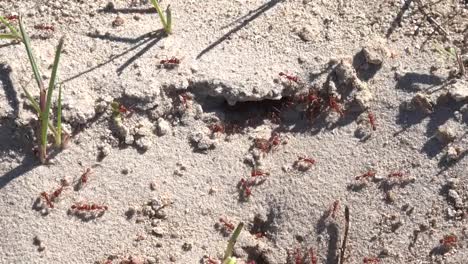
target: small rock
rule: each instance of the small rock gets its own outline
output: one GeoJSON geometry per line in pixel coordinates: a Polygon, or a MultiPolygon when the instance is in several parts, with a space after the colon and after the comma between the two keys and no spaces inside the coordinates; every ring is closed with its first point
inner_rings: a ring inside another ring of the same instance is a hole
{"type": "Polygon", "coordinates": [[[215,141],[211,139],[202,132],[194,132],[190,135],[189,139],[192,144],[196,150],[201,152],[206,153],[208,150],[213,149],[217,146],[216,145],[215,141]]]}
{"type": "Polygon", "coordinates": [[[456,135],[452,128],[447,125],[444,125],[439,127],[435,135],[436,139],[440,141],[441,143],[446,144],[453,141],[456,137],[456,135]]]}
{"type": "Polygon", "coordinates": [[[119,16],[118,15],[112,23],[113,28],[114,27],[118,27],[123,25],[125,21],[124,20],[124,19],[119,16]]]}
{"type": "Polygon", "coordinates": [[[109,107],[107,102],[103,101],[101,101],[97,103],[95,107],[95,111],[96,113],[101,114],[105,112],[109,107]]]}
{"type": "Polygon", "coordinates": [[[411,103],[415,109],[417,109],[421,111],[425,114],[429,114],[433,112],[434,106],[435,105],[428,95],[422,93],[418,93],[412,98],[411,103]]]}
{"type": "Polygon", "coordinates": [[[457,189],[459,185],[460,181],[458,178],[450,178],[447,180],[447,184],[450,189],[457,189]]]}
{"type": "Polygon", "coordinates": [[[306,42],[312,41],[316,36],[312,27],[308,26],[304,26],[299,30],[298,35],[301,39],[302,40],[306,42]]]}
{"type": "Polygon", "coordinates": [[[452,162],[458,160],[459,156],[460,158],[460,153],[461,153],[460,149],[453,146],[449,146],[447,149],[446,156],[448,162],[452,162]]]}
{"type": "Polygon", "coordinates": [[[337,79],[339,83],[350,84],[357,78],[356,72],[354,68],[348,61],[344,60],[342,60],[335,68],[334,70],[337,76],[337,79]]]}
{"type": "Polygon", "coordinates": [[[154,191],[157,189],[157,185],[156,182],[151,182],[150,184],[150,188],[153,192],[154,191]]]}
{"type": "Polygon", "coordinates": [[[170,123],[165,120],[166,119],[159,118],[157,122],[157,133],[159,136],[163,136],[169,133],[171,129],[170,123]]]}
{"type": "Polygon", "coordinates": [[[137,15],[134,15],[133,18],[135,21],[140,21],[141,20],[141,16],[137,15]]]}
{"type": "Polygon", "coordinates": [[[159,219],[166,219],[167,217],[167,213],[166,215],[165,211],[160,209],[161,210],[157,210],[154,214],[154,218],[155,217],[159,219]]]}
{"type": "Polygon", "coordinates": [[[188,243],[184,243],[182,246],[182,249],[185,251],[190,251],[192,249],[192,245],[188,243]]]}
{"type": "Polygon", "coordinates": [[[127,218],[128,219],[132,218],[136,213],[137,211],[135,207],[129,207],[127,211],[126,210],[125,214],[127,218]]]}
{"type": "Polygon", "coordinates": [[[361,111],[365,111],[366,109],[370,108],[370,105],[373,98],[373,96],[372,92],[368,89],[361,89],[363,90],[359,90],[355,93],[354,98],[355,101],[360,108],[361,111]]]}
{"type": "Polygon", "coordinates": [[[381,65],[383,62],[383,60],[382,56],[379,51],[371,47],[364,47],[362,50],[363,53],[367,63],[377,65],[381,65]]]}
{"type": "Polygon", "coordinates": [[[152,208],[154,209],[152,210],[157,210],[161,208],[163,205],[163,204],[162,200],[158,197],[153,197],[155,198],[152,198],[150,203],[152,208]]]}
{"type": "Polygon", "coordinates": [[[152,145],[152,142],[146,137],[142,137],[135,141],[136,147],[143,151],[147,151],[152,145]]]}
{"type": "Polygon", "coordinates": [[[158,262],[158,260],[154,257],[147,257],[146,260],[148,264],[157,264],[158,262]]]}
{"type": "Polygon", "coordinates": [[[455,204],[455,208],[458,209],[460,209],[464,207],[463,200],[460,196],[456,190],[452,189],[450,191],[449,189],[448,195],[451,199],[452,198],[455,204]]]}
{"type": "Polygon", "coordinates": [[[457,102],[468,100],[468,81],[460,80],[458,80],[458,81],[452,84],[447,88],[451,97],[457,102]]]}
{"type": "Polygon", "coordinates": [[[157,237],[163,237],[165,234],[164,230],[160,227],[156,227],[152,228],[152,234],[157,237]]]}

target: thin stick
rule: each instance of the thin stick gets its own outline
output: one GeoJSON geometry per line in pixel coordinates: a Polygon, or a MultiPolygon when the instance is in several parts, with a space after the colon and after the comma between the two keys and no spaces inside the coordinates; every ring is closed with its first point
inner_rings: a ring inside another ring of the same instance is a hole
{"type": "Polygon", "coordinates": [[[432,16],[428,14],[424,8],[423,4],[422,4],[421,0],[416,0],[416,1],[418,5],[418,9],[434,27],[440,34],[444,36],[446,40],[450,40],[448,32],[435,20],[432,16]]]}
{"type": "Polygon", "coordinates": [[[347,206],[345,206],[345,219],[346,223],[345,226],[344,235],[341,248],[340,251],[340,264],[343,264],[345,260],[345,255],[347,242],[349,229],[350,225],[349,207],[347,206]]]}

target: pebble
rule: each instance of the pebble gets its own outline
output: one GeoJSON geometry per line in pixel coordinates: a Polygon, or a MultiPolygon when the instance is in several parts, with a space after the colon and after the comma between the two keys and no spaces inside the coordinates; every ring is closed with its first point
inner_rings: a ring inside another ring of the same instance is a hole
{"type": "Polygon", "coordinates": [[[157,189],[157,185],[156,182],[151,182],[150,184],[150,188],[153,192],[154,191],[157,189]]]}
{"type": "Polygon", "coordinates": [[[158,237],[163,237],[165,234],[164,230],[160,227],[154,227],[152,230],[152,234],[158,237]]]}
{"type": "Polygon", "coordinates": [[[468,81],[460,80],[452,84],[448,87],[448,90],[450,95],[456,102],[460,102],[466,100],[468,100],[468,81]]]}
{"type": "Polygon", "coordinates": [[[140,149],[144,151],[146,151],[152,146],[152,142],[147,138],[146,137],[142,137],[135,141],[136,146],[140,149]]]}
{"type": "Polygon", "coordinates": [[[165,120],[166,119],[159,118],[157,122],[157,133],[159,136],[163,136],[169,133],[171,129],[170,123],[165,120]]]}
{"type": "Polygon", "coordinates": [[[422,93],[418,93],[412,98],[411,102],[412,106],[416,109],[417,109],[426,114],[429,114],[433,112],[433,109],[435,104],[434,103],[428,95],[422,93]]]}
{"type": "Polygon", "coordinates": [[[119,27],[123,25],[125,21],[124,20],[124,19],[119,16],[118,15],[112,23],[112,26],[115,27],[119,27]]]}
{"type": "Polygon", "coordinates": [[[128,219],[132,218],[136,213],[137,211],[135,207],[129,207],[127,211],[126,210],[125,214],[127,218],[128,219]]]}
{"type": "Polygon", "coordinates": [[[363,53],[367,63],[376,65],[380,65],[383,63],[383,59],[381,54],[375,49],[371,47],[364,47],[362,50],[363,53]]]}
{"type": "Polygon", "coordinates": [[[447,125],[444,125],[439,127],[435,135],[436,139],[440,141],[441,143],[446,144],[453,141],[456,137],[456,135],[452,128],[447,125]]]}
{"type": "Polygon", "coordinates": [[[301,39],[302,40],[306,42],[312,41],[315,37],[316,35],[314,32],[313,28],[309,26],[304,26],[299,30],[298,35],[301,39]]]}

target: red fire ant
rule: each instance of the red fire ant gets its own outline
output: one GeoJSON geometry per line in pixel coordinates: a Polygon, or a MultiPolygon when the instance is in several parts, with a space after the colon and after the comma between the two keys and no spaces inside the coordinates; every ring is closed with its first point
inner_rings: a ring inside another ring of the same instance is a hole
{"type": "Polygon", "coordinates": [[[338,212],[339,206],[339,201],[337,200],[335,201],[334,202],[331,209],[330,208],[329,216],[330,214],[332,218],[335,219],[336,217],[336,213],[338,212]]]}
{"type": "Polygon", "coordinates": [[[375,171],[371,170],[369,170],[369,171],[361,175],[356,177],[355,179],[357,180],[371,178],[375,177],[376,173],[375,171]]]}
{"type": "Polygon", "coordinates": [[[220,218],[219,220],[224,226],[227,230],[232,231],[236,228],[235,227],[234,224],[231,223],[224,218],[220,218]]]}
{"type": "Polygon", "coordinates": [[[380,262],[379,258],[375,257],[366,257],[363,259],[363,263],[365,264],[378,263],[380,262]]]}
{"type": "Polygon", "coordinates": [[[388,175],[389,178],[399,178],[403,177],[403,173],[399,171],[397,172],[393,172],[388,175]]]}
{"type": "Polygon", "coordinates": [[[42,192],[41,195],[44,199],[46,203],[49,208],[54,208],[54,206],[52,202],[50,197],[49,196],[47,192],[42,192]]]}
{"type": "Polygon", "coordinates": [[[53,31],[55,30],[54,26],[50,25],[40,24],[36,25],[33,27],[38,30],[46,30],[53,31]]]}
{"type": "Polygon", "coordinates": [[[314,252],[313,248],[311,248],[309,249],[309,253],[311,260],[311,264],[317,264],[317,257],[314,252]]]}
{"type": "Polygon", "coordinates": [[[19,18],[19,16],[17,15],[9,15],[5,17],[7,20],[12,21],[20,19],[19,18]]]}
{"type": "Polygon", "coordinates": [[[175,57],[171,57],[173,58],[160,60],[160,67],[163,68],[169,69],[173,69],[180,64],[181,60],[175,57]]]}
{"type": "Polygon", "coordinates": [[[303,260],[301,252],[299,248],[297,248],[294,254],[295,256],[295,264],[303,264],[303,260]]]}
{"type": "Polygon", "coordinates": [[[217,123],[209,125],[209,128],[213,134],[216,133],[223,133],[225,132],[225,128],[223,124],[220,123],[217,123]]]}
{"type": "Polygon", "coordinates": [[[108,207],[104,205],[98,205],[93,203],[89,204],[80,203],[76,203],[70,207],[72,210],[85,211],[104,211],[108,210],[108,207]]]}
{"type": "Polygon", "coordinates": [[[180,64],[180,60],[178,58],[174,57],[173,57],[169,59],[164,59],[160,61],[160,64],[165,65],[171,64],[172,65],[176,64],[180,64]]]}
{"type": "Polygon", "coordinates": [[[297,76],[289,75],[283,72],[281,72],[280,71],[279,76],[284,77],[289,81],[292,82],[290,81],[297,83],[299,82],[299,78],[297,76]]]}
{"type": "Polygon", "coordinates": [[[50,194],[46,192],[42,192],[41,195],[44,199],[46,203],[49,208],[54,208],[53,202],[60,196],[64,188],[65,187],[69,184],[68,183],[66,180],[62,180],[61,183],[60,187],[59,187],[50,194]]]}
{"type": "Polygon", "coordinates": [[[368,111],[368,116],[369,122],[371,126],[374,131],[376,130],[376,126],[375,117],[373,113],[369,112],[368,111]]]}
{"type": "Polygon", "coordinates": [[[337,103],[336,98],[337,97],[331,96],[329,98],[329,104],[330,108],[337,112],[342,116],[344,116],[344,113],[339,104],[337,103]]]}
{"type": "Polygon", "coordinates": [[[256,239],[259,239],[265,236],[265,233],[263,232],[257,232],[259,233],[255,233],[254,235],[256,239]]]}
{"type": "Polygon", "coordinates": [[[91,168],[87,168],[83,174],[81,175],[80,180],[81,185],[85,185],[83,184],[87,183],[89,175],[92,173],[91,168]]]}
{"type": "Polygon", "coordinates": [[[267,172],[264,172],[260,170],[253,169],[251,172],[251,176],[253,177],[262,176],[268,176],[271,175],[267,172]]]}
{"type": "Polygon", "coordinates": [[[450,248],[455,247],[458,241],[458,237],[452,234],[450,235],[445,235],[440,241],[443,247],[450,248]]]}
{"type": "Polygon", "coordinates": [[[266,153],[270,152],[273,148],[274,147],[278,146],[281,142],[281,141],[280,137],[278,133],[274,132],[270,138],[271,139],[256,138],[254,141],[255,147],[265,153],[266,153]]]}
{"type": "Polygon", "coordinates": [[[314,159],[310,158],[298,157],[299,162],[300,161],[303,161],[312,165],[314,165],[316,161],[314,159]]]}
{"type": "Polygon", "coordinates": [[[253,181],[246,181],[246,180],[242,178],[239,183],[239,185],[241,189],[243,192],[243,196],[247,198],[251,196],[252,192],[251,186],[252,187],[254,183],[253,181]]]}

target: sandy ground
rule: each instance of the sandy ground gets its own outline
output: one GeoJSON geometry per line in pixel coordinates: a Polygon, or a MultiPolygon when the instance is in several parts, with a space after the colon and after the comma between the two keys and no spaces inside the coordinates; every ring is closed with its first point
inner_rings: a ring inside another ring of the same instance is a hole
{"type": "Polygon", "coordinates": [[[22,13],[44,76],[49,76],[55,48],[61,35],[67,38],[59,74],[64,93],[64,122],[72,137],[67,148],[53,156],[48,165],[40,165],[33,152],[35,116],[24,95],[22,86],[37,94],[24,46],[0,42],[0,204],[0,263],[205,263],[208,257],[221,258],[231,233],[229,224],[246,223],[234,251],[240,262],[271,263],[311,263],[310,248],[319,263],[338,263],[346,223],[343,208],[349,207],[350,219],[344,263],[363,263],[367,257],[377,263],[467,263],[468,253],[468,160],[465,156],[468,150],[468,80],[458,75],[457,59],[442,50],[455,46],[468,68],[468,7],[466,1],[446,0],[428,2],[391,0],[377,1],[246,0],[226,1],[170,1],[174,23],[172,36],[163,35],[157,14],[146,1],[88,1],[2,0],[0,4],[0,15],[22,13]],[[70,208],[76,203],[96,204],[108,207],[101,213],[81,213],[70,208]],[[56,191],[64,180],[69,183],[50,209],[40,194],[56,191]],[[130,109],[118,124],[114,121],[110,104],[114,101],[130,109]],[[172,69],[161,67],[160,60],[178,57],[182,62],[172,69]],[[39,24],[54,25],[54,32],[34,29],[39,24]],[[77,184],[88,167],[91,171],[85,184],[77,184]],[[250,176],[255,169],[269,175],[250,176]],[[375,131],[370,122],[369,113],[375,117],[375,131]],[[115,25],[116,17],[123,19],[123,25],[115,25]],[[300,157],[314,159],[313,165],[300,157]],[[279,72],[298,79],[289,80],[279,72]]]}

